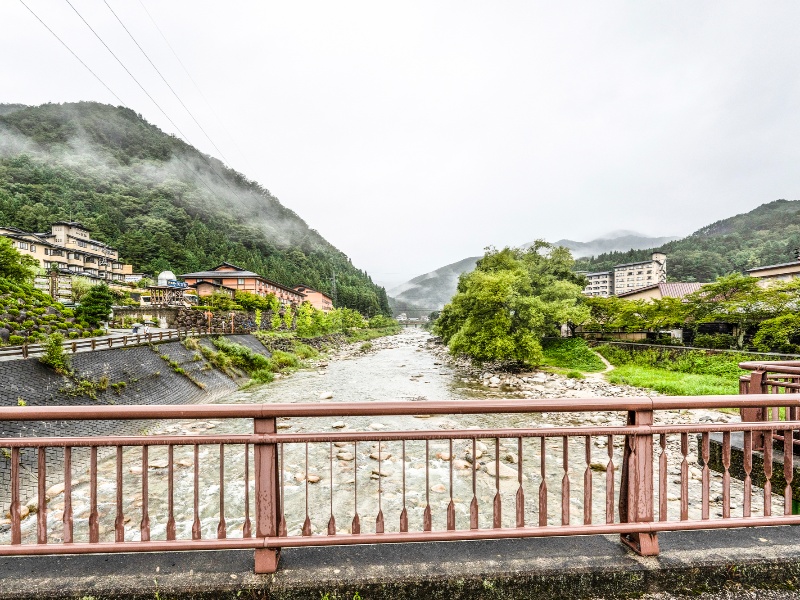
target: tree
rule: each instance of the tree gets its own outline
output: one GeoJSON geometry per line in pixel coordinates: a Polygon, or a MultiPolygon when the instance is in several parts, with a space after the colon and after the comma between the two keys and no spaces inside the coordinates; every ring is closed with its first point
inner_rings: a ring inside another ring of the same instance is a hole
{"type": "Polygon", "coordinates": [[[110,314],[113,303],[113,296],[105,282],[93,287],[84,295],[81,303],[76,312],[77,317],[84,320],[95,327],[101,322],[107,320],[110,314]]]}
{"type": "Polygon", "coordinates": [[[23,283],[32,279],[35,273],[35,269],[39,266],[39,262],[31,256],[21,254],[14,248],[11,240],[4,237],[0,237],[0,278],[4,278],[17,283],[23,283]]]}
{"type": "Polygon", "coordinates": [[[456,295],[442,311],[434,326],[434,332],[442,337],[453,353],[467,355],[477,362],[496,360],[511,360],[534,366],[541,362],[542,354],[540,341],[543,336],[554,333],[557,327],[565,323],[583,323],[590,317],[589,309],[583,302],[581,291],[586,279],[572,272],[572,260],[568,250],[555,247],[540,240],[527,250],[506,248],[500,251],[490,248],[478,262],[474,271],[460,276],[456,295]]]}
{"type": "Polygon", "coordinates": [[[73,276],[71,279],[71,299],[75,302],[81,302],[83,298],[94,285],[93,281],[89,278],[84,276],[73,276]]]}

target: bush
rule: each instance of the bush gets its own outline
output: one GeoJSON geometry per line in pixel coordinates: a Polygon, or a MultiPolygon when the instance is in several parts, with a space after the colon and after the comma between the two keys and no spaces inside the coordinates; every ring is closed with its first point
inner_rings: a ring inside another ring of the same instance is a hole
{"type": "Polygon", "coordinates": [[[50,367],[57,373],[64,375],[71,373],[71,369],[70,360],[63,347],[64,337],[58,333],[54,333],[47,337],[44,346],[44,352],[38,361],[50,367]]]}
{"type": "Polygon", "coordinates": [[[720,349],[730,349],[736,347],[736,338],[729,334],[697,334],[694,339],[692,345],[699,348],[720,349]]]}
{"type": "Polygon", "coordinates": [[[260,369],[250,374],[251,379],[257,383],[268,383],[274,381],[274,372],[269,369],[260,369]]]}
{"type": "Polygon", "coordinates": [[[272,361],[276,364],[279,369],[288,368],[296,368],[300,366],[298,357],[293,354],[278,350],[275,350],[272,355],[272,361]]]}
{"type": "Polygon", "coordinates": [[[605,366],[601,359],[589,348],[585,340],[581,338],[552,338],[541,341],[545,364],[552,366],[587,372],[595,372],[604,370],[605,366]]]}
{"type": "Polygon", "coordinates": [[[11,345],[20,345],[24,343],[26,339],[22,336],[15,335],[11,335],[9,338],[8,343],[11,345]]]}

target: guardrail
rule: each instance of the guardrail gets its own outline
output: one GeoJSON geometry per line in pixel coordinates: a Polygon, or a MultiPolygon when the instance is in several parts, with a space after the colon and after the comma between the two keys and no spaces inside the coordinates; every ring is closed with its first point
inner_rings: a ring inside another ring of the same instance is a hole
{"type": "MultiPolygon", "coordinates": [[[[201,427],[230,428],[229,420],[252,419],[252,433],[146,435],[126,437],[24,438],[0,439],[10,462],[10,521],[0,539],[0,556],[44,554],[254,548],[256,573],[275,572],[281,548],[289,547],[604,534],[620,534],[622,542],[644,556],[658,554],[658,531],[667,531],[800,524],[800,516],[792,516],[792,453],[787,453],[784,468],[786,487],[773,496],[768,444],[763,467],[766,482],[760,492],[753,482],[762,478],[753,470],[754,438],[780,430],[790,437],[800,429],[800,421],[666,424],[660,412],[732,407],[760,410],[775,404],[775,395],[751,394],[744,396],[514,400],[235,405],[174,407],[126,406],[0,408],[0,421],[42,421],[128,419],[217,419],[201,427]],[[344,431],[330,417],[401,417],[425,415],[489,415],[530,414],[530,427],[380,431],[344,431]],[[38,499],[32,503],[36,518],[23,519],[25,505],[20,498],[20,462],[25,457],[38,467],[38,499]],[[575,418],[592,419],[609,410],[616,425],[550,427],[541,413],[574,413],[575,418]],[[59,458],[56,478],[64,481],[63,504],[47,505],[47,464],[54,454],[59,458]],[[731,436],[743,436],[745,478],[742,482],[730,478],[731,436]],[[712,475],[709,466],[710,435],[721,435],[724,473],[712,475]],[[76,453],[88,453],[89,473],[73,467],[76,453]],[[304,431],[285,433],[295,424],[304,431]]],[[[783,395],[780,403],[796,411],[800,406],[800,395],[783,395]]]]}
{"type": "MultiPolygon", "coordinates": [[[[113,348],[137,346],[158,342],[184,339],[190,336],[217,335],[226,335],[232,332],[222,329],[187,329],[152,332],[145,334],[128,334],[95,338],[86,338],[78,340],[68,340],[63,343],[64,349],[74,354],[81,351],[100,350],[113,348]]],[[[42,353],[44,349],[42,344],[23,344],[19,346],[0,347],[0,359],[7,357],[14,357],[27,358],[31,356],[36,356],[42,353]]]]}
{"type": "MultiPolygon", "coordinates": [[[[741,410],[742,421],[753,422],[778,421],[787,420],[791,421],[800,419],[800,409],[792,405],[787,405],[784,400],[786,394],[797,394],[800,390],[800,361],[751,361],[738,364],[740,368],[752,371],[749,375],[740,377],[740,394],[771,394],[774,400],[770,405],[756,408],[745,408],[741,410]]],[[[765,442],[762,434],[755,439],[755,448],[759,450],[764,449],[765,442]]],[[[772,437],[783,445],[786,436],[779,432],[775,432],[772,437]]],[[[793,439],[793,446],[800,446],[800,432],[795,432],[793,439]]]]}

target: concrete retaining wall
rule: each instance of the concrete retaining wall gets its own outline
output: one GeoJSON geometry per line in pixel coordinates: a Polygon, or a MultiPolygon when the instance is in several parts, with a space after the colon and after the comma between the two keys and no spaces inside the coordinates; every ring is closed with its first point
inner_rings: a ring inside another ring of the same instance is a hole
{"type": "MultiPolygon", "coordinates": [[[[96,399],[68,392],[73,384],[68,378],[58,375],[34,358],[0,362],[0,406],[15,406],[23,414],[27,406],[130,405],[164,405],[206,403],[237,391],[237,383],[212,367],[197,352],[186,349],[180,342],[166,342],[152,347],[144,346],[80,353],[70,358],[78,378],[96,381],[107,378],[108,389],[96,392],[96,399]],[[178,374],[162,355],[179,364],[186,374],[178,374]]],[[[107,421],[103,422],[71,421],[67,422],[0,422],[0,437],[124,435],[137,434],[149,426],[145,421],[107,421]]],[[[21,452],[21,500],[27,500],[36,494],[36,452],[24,448],[21,452]]],[[[10,454],[0,448],[0,519],[7,509],[10,497],[10,454]]],[[[47,486],[63,481],[63,450],[52,449],[47,451],[47,486]]],[[[265,355],[270,355],[257,339],[249,335],[227,337],[265,355]]],[[[88,450],[75,449],[73,459],[76,470],[85,467],[88,450]]]]}

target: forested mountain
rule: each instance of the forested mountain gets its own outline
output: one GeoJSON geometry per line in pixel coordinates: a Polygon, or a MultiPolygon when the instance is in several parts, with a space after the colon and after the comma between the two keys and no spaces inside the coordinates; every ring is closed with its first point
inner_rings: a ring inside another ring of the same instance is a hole
{"type": "Polygon", "coordinates": [[[667,253],[667,278],[672,281],[703,282],[713,281],[719,276],[765,265],[794,261],[794,250],[800,246],[800,200],[777,200],[760,206],[752,211],[713,223],[700,229],[688,237],[661,245],[654,249],[604,253],[594,257],[577,261],[576,268],[589,271],[602,271],[611,269],[614,265],[648,259],[653,250],[667,253]]]}
{"type": "Polygon", "coordinates": [[[76,220],[87,226],[96,238],[119,249],[121,259],[134,265],[134,269],[153,274],[166,269],[179,273],[209,269],[225,261],[262,274],[284,285],[305,284],[330,294],[332,274],[336,273],[338,304],[370,314],[390,313],[385,289],[373,283],[367,273],[355,268],[347,257],[257,183],[154,126],[129,109],[88,102],[36,106],[0,105],[0,224],[36,232],[48,231],[53,220],[76,220]]]}
{"type": "MultiPolygon", "coordinates": [[[[602,253],[623,250],[652,248],[677,239],[677,237],[648,237],[635,232],[627,231],[617,231],[600,238],[585,242],[563,239],[556,241],[553,245],[566,247],[571,250],[574,258],[595,256],[602,253]]],[[[533,243],[522,246],[528,247],[533,243]]]]}

